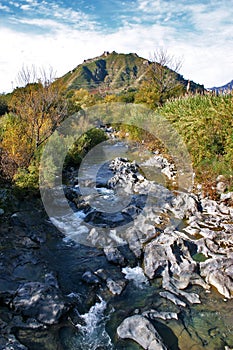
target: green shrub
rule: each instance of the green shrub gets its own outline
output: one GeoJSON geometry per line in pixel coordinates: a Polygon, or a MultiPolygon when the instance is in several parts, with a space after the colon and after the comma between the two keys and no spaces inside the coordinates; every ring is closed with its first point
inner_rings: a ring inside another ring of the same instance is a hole
{"type": "Polygon", "coordinates": [[[34,165],[31,165],[27,168],[29,169],[19,168],[17,172],[14,176],[14,183],[16,187],[16,191],[18,190],[22,190],[33,193],[38,191],[39,187],[39,175],[38,166],[34,165]]]}
{"type": "Polygon", "coordinates": [[[94,129],[89,130],[84,134],[75,142],[73,146],[68,152],[65,161],[65,167],[70,166],[79,166],[83,158],[93,147],[102,142],[108,139],[104,131],[100,129],[92,128],[94,129]]]}

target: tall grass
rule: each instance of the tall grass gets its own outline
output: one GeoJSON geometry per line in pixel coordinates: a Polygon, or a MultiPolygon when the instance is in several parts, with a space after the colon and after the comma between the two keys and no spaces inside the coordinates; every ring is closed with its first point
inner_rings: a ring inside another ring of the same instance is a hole
{"type": "Polygon", "coordinates": [[[158,113],[166,118],[175,128],[184,140],[192,159],[193,165],[200,180],[204,180],[209,179],[214,180],[219,174],[223,174],[230,181],[232,187],[233,163],[233,93],[226,95],[194,95],[188,96],[168,102],[162,107],[157,110],[158,113]]]}

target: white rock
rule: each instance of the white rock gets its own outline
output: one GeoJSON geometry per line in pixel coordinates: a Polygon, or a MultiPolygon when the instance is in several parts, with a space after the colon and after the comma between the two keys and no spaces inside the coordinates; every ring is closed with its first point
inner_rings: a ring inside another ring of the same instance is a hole
{"type": "Polygon", "coordinates": [[[120,295],[122,292],[126,284],[124,281],[115,281],[110,278],[108,278],[107,281],[107,286],[110,292],[114,295],[120,295]]]}
{"type": "Polygon", "coordinates": [[[170,292],[166,291],[158,293],[161,294],[159,295],[169,300],[175,304],[176,305],[186,307],[186,303],[180,300],[180,299],[170,292]]]}
{"type": "Polygon", "coordinates": [[[165,320],[175,319],[178,320],[178,316],[177,313],[173,312],[168,312],[156,311],[158,310],[151,309],[151,310],[143,312],[142,315],[142,316],[149,317],[151,319],[157,319],[157,318],[165,320]]]}
{"type": "Polygon", "coordinates": [[[167,350],[166,346],[164,345],[160,336],[149,320],[142,316],[138,315],[134,315],[125,319],[120,325],[117,329],[117,333],[120,338],[125,339],[131,339],[138,343],[144,349],[149,350],[147,349],[154,350],[167,350]]]}
{"type": "Polygon", "coordinates": [[[220,194],[224,193],[227,187],[226,183],[222,182],[218,182],[216,186],[216,189],[219,194],[220,194]]]}

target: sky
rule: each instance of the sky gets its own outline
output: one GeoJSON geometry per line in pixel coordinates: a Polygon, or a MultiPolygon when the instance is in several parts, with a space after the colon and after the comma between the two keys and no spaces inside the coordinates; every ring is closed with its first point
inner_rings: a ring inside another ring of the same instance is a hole
{"type": "Polygon", "coordinates": [[[182,62],[182,66],[179,72],[186,78],[208,87],[224,85],[233,79],[233,0],[134,0],[57,0],[22,0],[10,1],[0,0],[0,93],[9,92],[18,85],[17,77],[22,68],[34,66],[46,70],[51,68],[60,77],[80,64],[86,59],[101,55],[105,51],[123,53],[133,52],[147,59],[151,59],[155,50],[162,49],[182,62]]]}

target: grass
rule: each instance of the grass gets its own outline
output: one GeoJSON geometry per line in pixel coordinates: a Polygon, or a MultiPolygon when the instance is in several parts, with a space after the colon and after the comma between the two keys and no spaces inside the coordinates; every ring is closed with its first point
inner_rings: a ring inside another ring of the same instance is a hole
{"type": "MultiPolygon", "coordinates": [[[[186,146],[191,159],[197,182],[203,184],[203,192],[216,200],[220,196],[216,191],[216,178],[220,175],[224,176],[227,187],[227,191],[233,191],[233,94],[223,95],[218,96],[209,94],[203,95],[197,94],[195,95],[190,95],[168,101],[161,107],[156,109],[155,113],[151,115],[149,124],[154,135],[158,126],[158,117],[165,118],[170,124],[169,130],[176,130],[181,137],[186,146]]],[[[144,141],[144,145],[152,150],[157,147],[155,140],[145,137],[145,133],[132,128],[132,130],[128,127],[126,131],[130,134],[133,139],[144,141]]],[[[179,141],[175,136],[170,138],[173,144],[179,141]]],[[[147,122],[144,119],[142,126],[147,122]]],[[[179,148],[178,143],[175,147],[179,148]]]]}
{"type": "Polygon", "coordinates": [[[233,182],[232,178],[233,170],[233,94],[226,95],[194,95],[167,102],[165,105],[157,110],[159,114],[165,117],[178,132],[187,146],[188,150],[190,154],[197,177],[200,182],[215,181],[217,176],[221,174],[225,176],[230,191],[233,187],[233,182]]]}

